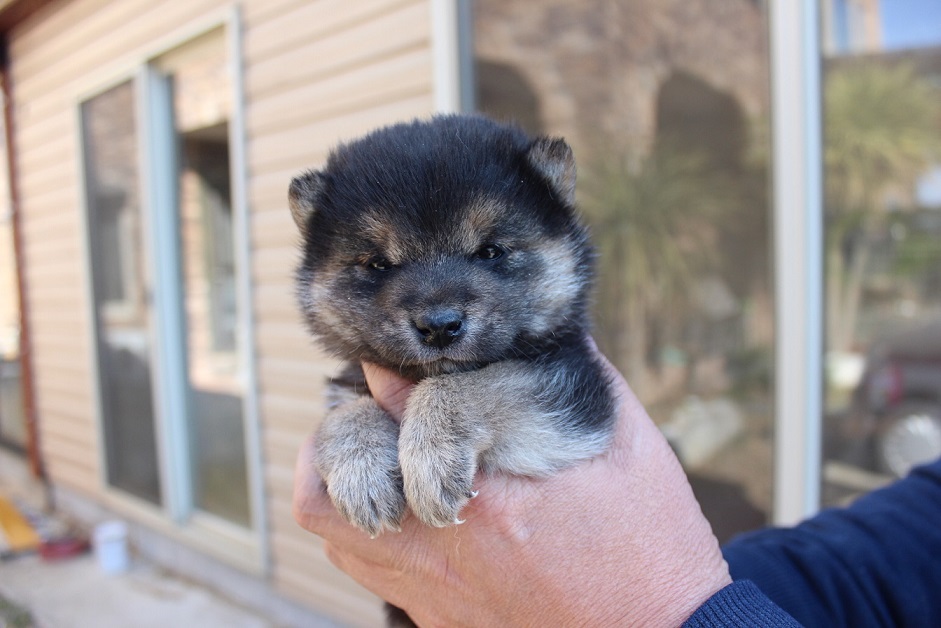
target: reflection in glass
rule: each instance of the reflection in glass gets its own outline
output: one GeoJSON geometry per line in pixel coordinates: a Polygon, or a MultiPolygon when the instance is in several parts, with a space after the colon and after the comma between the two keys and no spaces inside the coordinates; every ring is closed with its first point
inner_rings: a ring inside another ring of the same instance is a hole
{"type": "Polygon", "coordinates": [[[941,29],[927,38],[923,24],[941,24],[941,6],[934,2],[889,3],[825,1],[824,112],[826,265],[826,408],[824,440],[823,499],[826,505],[839,503],[905,474],[915,464],[941,456],[941,238],[941,48],[941,29]]]}
{"type": "MultiPolygon", "coordinates": [[[[0,204],[0,445],[10,446],[18,450],[26,449],[27,442],[26,415],[21,389],[20,312],[15,249],[14,244],[13,211],[7,174],[6,154],[0,151],[0,204]]],[[[0,118],[0,133],[6,134],[5,126],[0,118]]]]}
{"type": "Polygon", "coordinates": [[[179,169],[178,245],[182,258],[181,304],[185,323],[187,418],[193,507],[245,527],[251,525],[243,404],[243,372],[238,343],[238,313],[233,213],[231,193],[228,116],[232,110],[223,35],[216,30],[168,55],[169,59],[158,61],[172,85],[172,101],[179,169]]]}
{"type": "Polygon", "coordinates": [[[195,506],[246,526],[249,522],[247,478],[239,365],[236,343],[236,294],[232,215],[230,192],[227,124],[180,134],[182,153],[180,221],[184,269],[184,305],[187,324],[190,397],[190,432],[193,467],[193,489],[195,506]]]}
{"type": "Polygon", "coordinates": [[[19,305],[16,277],[16,265],[13,245],[12,216],[10,212],[4,213],[3,205],[0,203],[0,444],[11,446],[19,450],[25,449],[27,443],[26,420],[21,388],[19,305]]]}
{"type": "Polygon", "coordinates": [[[103,420],[109,484],[155,504],[161,502],[160,479],[158,470],[151,375],[150,311],[147,297],[148,287],[144,272],[142,238],[143,221],[139,196],[138,150],[133,83],[127,82],[81,104],[83,133],[85,180],[98,351],[101,409],[103,420]]]}
{"type": "Polygon", "coordinates": [[[599,253],[599,284],[596,293],[596,336],[602,349],[617,364],[673,444],[691,476],[697,495],[721,537],[766,523],[771,510],[773,413],[771,371],[773,344],[772,293],[769,277],[769,204],[767,190],[768,57],[765,4],[743,0],[717,4],[704,1],[633,2],[555,0],[541,4],[514,0],[477,0],[474,33],[478,109],[495,117],[515,120],[530,132],[563,136],[573,146],[579,166],[578,202],[590,221],[599,253]]]}

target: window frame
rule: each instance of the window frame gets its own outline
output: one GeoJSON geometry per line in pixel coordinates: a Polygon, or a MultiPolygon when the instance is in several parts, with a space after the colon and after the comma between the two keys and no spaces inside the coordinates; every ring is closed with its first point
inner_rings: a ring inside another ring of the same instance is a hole
{"type": "Polygon", "coordinates": [[[771,39],[772,172],[775,309],[775,385],[774,504],[772,520],[775,525],[791,525],[817,512],[820,507],[821,450],[823,401],[823,280],[822,133],[820,9],[817,0],[770,0],[769,23],[771,39]]]}

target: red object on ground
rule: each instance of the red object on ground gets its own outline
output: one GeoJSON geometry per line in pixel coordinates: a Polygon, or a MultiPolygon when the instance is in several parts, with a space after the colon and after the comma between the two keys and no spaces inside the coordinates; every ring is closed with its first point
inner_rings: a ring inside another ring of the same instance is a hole
{"type": "Polygon", "coordinates": [[[40,556],[43,560],[52,561],[70,558],[84,553],[89,550],[90,545],[87,539],[72,537],[65,537],[65,538],[42,542],[39,549],[40,556]]]}

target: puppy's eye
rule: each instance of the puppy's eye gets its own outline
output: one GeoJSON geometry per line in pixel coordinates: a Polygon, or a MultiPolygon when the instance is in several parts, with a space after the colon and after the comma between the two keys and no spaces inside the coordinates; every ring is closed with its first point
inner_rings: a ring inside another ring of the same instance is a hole
{"type": "Polygon", "coordinates": [[[378,271],[386,271],[393,268],[393,264],[386,259],[380,256],[376,256],[369,259],[365,262],[365,266],[370,269],[378,271]]]}
{"type": "Polygon", "coordinates": [[[476,252],[476,256],[480,259],[485,260],[494,260],[504,256],[504,250],[495,245],[488,244],[483,246],[476,252]]]}

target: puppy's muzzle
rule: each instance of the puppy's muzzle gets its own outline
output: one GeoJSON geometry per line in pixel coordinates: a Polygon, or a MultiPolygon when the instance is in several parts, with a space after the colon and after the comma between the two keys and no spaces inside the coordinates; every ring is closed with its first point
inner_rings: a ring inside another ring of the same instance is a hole
{"type": "Polygon", "coordinates": [[[438,308],[423,313],[415,317],[412,322],[422,343],[440,349],[447,347],[456,341],[464,334],[466,327],[464,313],[452,308],[438,308]]]}

